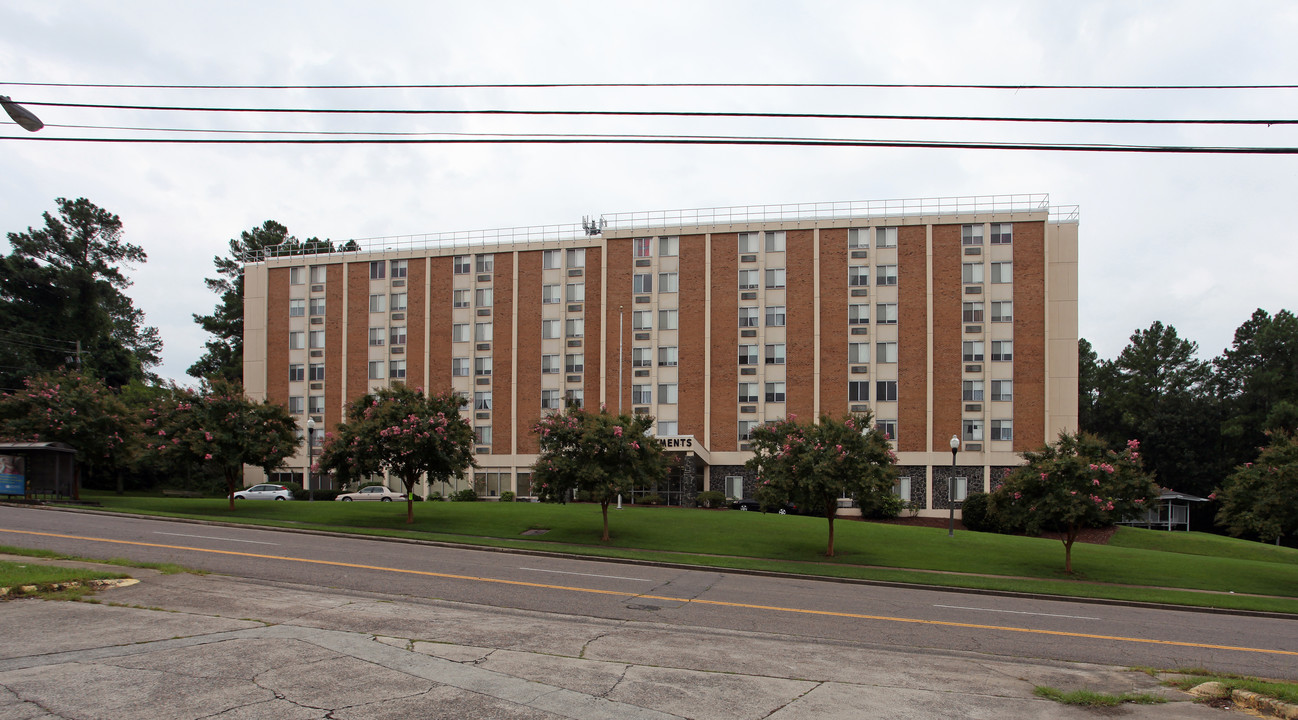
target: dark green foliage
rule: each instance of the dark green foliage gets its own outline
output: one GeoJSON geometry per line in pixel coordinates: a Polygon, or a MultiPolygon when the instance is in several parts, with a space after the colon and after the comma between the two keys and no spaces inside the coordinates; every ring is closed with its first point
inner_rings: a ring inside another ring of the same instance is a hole
{"type": "Polygon", "coordinates": [[[515,502],[515,493],[512,491],[502,491],[499,497],[499,502],[515,502]]]}
{"type": "Polygon", "coordinates": [[[664,503],[664,499],[662,496],[655,493],[651,493],[640,496],[637,500],[637,504],[642,504],[652,506],[662,505],[664,503]]]}
{"type": "Polygon", "coordinates": [[[876,494],[865,499],[864,503],[858,501],[856,505],[860,508],[863,518],[872,519],[889,519],[898,517],[908,504],[898,495],[890,493],[876,494]]]}
{"type": "Polygon", "coordinates": [[[1284,309],[1272,316],[1259,308],[1235,333],[1233,343],[1215,360],[1220,391],[1227,410],[1221,431],[1225,439],[1228,467],[1252,461],[1268,442],[1265,431],[1275,429],[1298,432],[1298,317],[1284,309]]]}
{"type": "Polygon", "coordinates": [[[479,500],[479,497],[473,488],[464,488],[450,495],[451,501],[458,502],[474,502],[479,500]]]}
{"type": "Polygon", "coordinates": [[[969,531],[1011,534],[1016,534],[1023,531],[1023,527],[1017,527],[1006,518],[995,512],[990,506],[991,495],[987,493],[974,492],[968,494],[966,499],[961,505],[963,524],[969,531]]]}
{"type": "Polygon", "coordinates": [[[726,506],[726,499],[725,494],[719,491],[710,490],[701,492],[695,498],[696,503],[699,507],[706,508],[718,508],[726,506]]]}
{"type": "Polygon", "coordinates": [[[440,502],[445,501],[445,499],[440,492],[436,491],[431,491],[426,498],[427,501],[434,502],[440,502]]]}
{"type": "Polygon", "coordinates": [[[1218,513],[1218,522],[1227,527],[1233,536],[1251,535],[1267,541],[1275,541],[1298,532],[1298,443],[1292,433],[1281,430],[1269,432],[1269,442],[1256,460],[1237,467],[1232,475],[1227,478],[1220,493],[1221,507],[1218,513]]]}

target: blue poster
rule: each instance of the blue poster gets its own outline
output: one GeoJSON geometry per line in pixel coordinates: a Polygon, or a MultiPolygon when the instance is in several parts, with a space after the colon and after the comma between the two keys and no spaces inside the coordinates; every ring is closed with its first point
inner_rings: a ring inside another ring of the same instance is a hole
{"type": "Polygon", "coordinates": [[[15,495],[25,495],[25,476],[23,472],[23,458],[6,455],[0,455],[0,494],[15,495]]]}

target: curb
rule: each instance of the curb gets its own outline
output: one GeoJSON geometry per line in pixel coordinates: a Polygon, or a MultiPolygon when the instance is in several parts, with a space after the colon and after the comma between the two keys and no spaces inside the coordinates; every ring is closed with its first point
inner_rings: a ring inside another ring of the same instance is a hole
{"type": "Polygon", "coordinates": [[[1286,720],[1298,720],[1298,705],[1286,702],[1251,691],[1240,689],[1235,689],[1227,693],[1226,686],[1219,682],[1209,681],[1189,689],[1189,693],[1198,697],[1224,699],[1228,698],[1238,706],[1246,708],[1268,715],[1286,720]]]}
{"type": "Polygon", "coordinates": [[[121,578],[119,579],[106,579],[82,581],[75,581],[6,587],[0,587],[0,598],[19,597],[43,591],[53,592],[84,587],[92,589],[100,589],[126,587],[139,583],[139,579],[129,578],[121,578]]]}

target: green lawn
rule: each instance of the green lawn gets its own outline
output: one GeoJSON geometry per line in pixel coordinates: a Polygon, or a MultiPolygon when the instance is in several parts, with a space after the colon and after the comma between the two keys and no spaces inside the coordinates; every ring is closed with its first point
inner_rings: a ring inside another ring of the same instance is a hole
{"type": "Polygon", "coordinates": [[[77,568],[62,567],[22,561],[0,560],[0,588],[16,589],[26,585],[47,586],[57,583],[126,577],[122,574],[77,568]]]}
{"type": "Polygon", "coordinates": [[[599,543],[600,515],[598,505],[513,503],[415,503],[415,524],[406,525],[404,503],[276,502],[240,502],[232,512],[224,499],[186,499],[98,494],[91,498],[114,510],[407,537],[494,546],[532,548],[609,557],[641,558],[713,566],[972,587],[1298,613],[1298,551],[1210,535],[1121,528],[1109,546],[1076,544],[1073,552],[1074,576],[1063,574],[1063,547],[1059,541],[960,531],[953,540],[944,529],[909,527],[841,519],[836,522],[835,558],[824,557],[828,523],[822,518],[686,509],[637,507],[610,511],[611,542],[599,543]],[[521,535],[534,527],[548,530],[544,535],[521,535]]]}

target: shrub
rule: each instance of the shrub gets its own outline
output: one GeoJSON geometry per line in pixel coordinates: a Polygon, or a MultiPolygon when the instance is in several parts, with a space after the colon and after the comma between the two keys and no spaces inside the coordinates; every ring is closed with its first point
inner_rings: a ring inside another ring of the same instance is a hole
{"type": "Polygon", "coordinates": [[[994,514],[988,506],[988,493],[974,492],[968,494],[961,506],[962,514],[962,522],[967,530],[981,532],[1000,532],[999,525],[994,514]]]}
{"type": "Polygon", "coordinates": [[[890,493],[880,493],[869,498],[864,504],[858,503],[863,518],[878,519],[890,519],[898,516],[907,504],[900,496],[890,493]]]}
{"type": "MultiPolygon", "coordinates": [[[[344,492],[340,490],[329,490],[315,489],[313,493],[315,501],[334,501],[338,496],[344,492]]],[[[303,498],[307,497],[305,491],[303,494],[303,498]]]]}
{"type": "Polygon", "coordinates": [[[701,492],[695,498],[696,503],[699,507],[706,508],[718,508],[726,506],[726,498],[723,492],[709,490],[701,492]]]}
{"type": "Polygon", "coordinates": [[[640,497],[637,501],[641,504],[652,505],[661,505],[664,503],[664,499],[659,494],[647,494],[640,497]]]}
{"type": "Polygon", "coordinates": [[[440,502],[445,500],[441,493],[436,491],[432,491],[426,498],[427,501],[434,502],[440,502]]]}
{"type": "Polygon", "coordinates": [[[515,502],[515,493],[511,491],[504,491],[500,494],[499,501],[502,502],[515,502]]]}
{"type": "Polygon", "coordinates": [[[477,501],[479,498],[476,492],[473,488],[465,488],[456,492],[451,495],[451,500],[458,502],[470,502],[477,501]]]}

